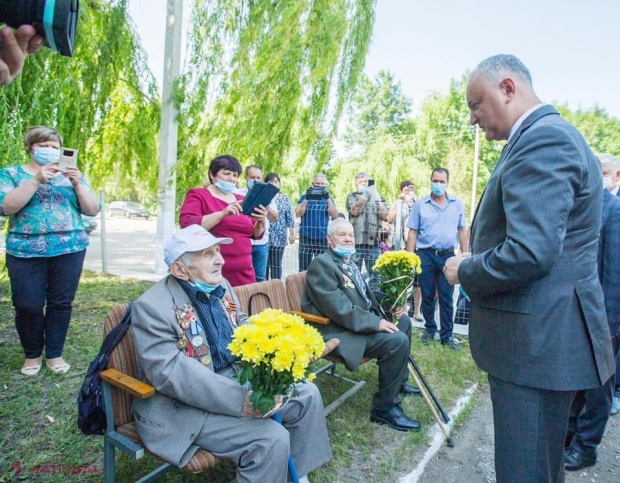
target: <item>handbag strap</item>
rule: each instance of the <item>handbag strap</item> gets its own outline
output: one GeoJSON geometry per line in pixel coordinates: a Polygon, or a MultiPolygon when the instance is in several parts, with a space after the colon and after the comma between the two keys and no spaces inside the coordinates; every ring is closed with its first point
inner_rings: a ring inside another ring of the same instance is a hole
{"type": "Polygon", "coordinates": [[[270,297],[265,293],[261,292],[257,292],[253,294],[249,297],[248,304],[248,316],[252,316],[253,314],[252,306],[252,302],[256,296],[262,296],[266,298],[268,303],[268,308],[273,308],[272,303],[270,297]]]}

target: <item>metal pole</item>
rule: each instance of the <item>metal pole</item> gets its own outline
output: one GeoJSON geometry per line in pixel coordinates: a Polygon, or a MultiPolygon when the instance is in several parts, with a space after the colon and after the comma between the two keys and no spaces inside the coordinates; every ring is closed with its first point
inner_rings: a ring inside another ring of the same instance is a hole
{"type": "Polygon", "coordinates": [[[178,114],[172,95],[174,80],[180,75],[183,0],[167,0],[166,33],[165,40],[163,85],[162,94],[162,108],[159,151],[159,171],[155,270],[156,274],[165,274],[167,270],[164,260],[163,253],[164,241],[174,232],[175,220],[176,168],[177,154],[178,126],[176,119],[178,114]]]}
{"type": "Polygon", "coordinates": [[[105,194],[104,190],[100,190],[100,201],[101,205],[100,218],[100,224],[101,250],[102,272],[107,274],[107,255],[106,234],[105,213],[106,209],[106,205],[105,194]]]}
{"type": "Polygon", "coordinates": [[[479,162],[479,155],[480,133],[480,128],[476,123],[475,130],[475,142],[474,161],[473,172],[472,189],[472,193],[470,209],[470,225],[473,220],[473,218],[475,211],[477,191],[478,166],[479,162]]]}

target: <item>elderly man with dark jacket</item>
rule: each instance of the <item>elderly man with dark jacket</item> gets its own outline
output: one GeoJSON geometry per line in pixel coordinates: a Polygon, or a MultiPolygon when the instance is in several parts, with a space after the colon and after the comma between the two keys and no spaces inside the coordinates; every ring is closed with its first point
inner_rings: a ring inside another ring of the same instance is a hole
{"type": "Polygon", "coordinates": [[[329,249],[311,262],[307,272],[306,290],[302,299],[302,308],[305,312],[329,318],[331,322],[326,325],[314,324],[326,341],[338,337],[340,344],[333,353],[344,359],[346,368],[353,372],[359,365],[363,357],[376,358],[379,369],[379,388],[373,399],[373,407],[370,418],[372,422],[388,425],[394,429],[402,431],[418,431],[421,426],[419,422],[408,417],[402,411],[398,394],[418,394],[420,390],[407,384],[407,366],[411,341],[411,321],[403,306],[394,313],[399,320],[398,326],[383,318],[377,299],[364,281],[357,267],[351,258],[355,252],[353,225],[344,219],[337,219],[330,224],[327,237],[329,249]]]}
{"type": "Polygon", "coordinates": [[[199,225],[190,225],[172,235],[165,245],[164,255],[171,274],[152,287],[135,302],[132,315],[132,327],[139,378],[156,388],[156,394],[148,399],[134,399],[133,409],[138,433],[150,452],[179,467],[185,466],[200,447],[221,458],[233,461],[237,466],[237,482],[287,482],[287,462],[290,453],[299,474],[304,475],[331,459],[322,400],[318,389],[311,383],[295,385],[300,394],[290,400],[280,411],[282,425],[252,409],[249,400],[251,388],[238,382],[235,375],[241,368],[228,349],[234,329],[247,321],[247,316],[239,311],[239,303],[229,284],[222,276],[221,269],[224,262],[218,245],[232,242],[231,238],[216,238],[199,225]]]}
{"type": "MultiPolygon", "coordinates": [[[[595,464],[597,460],[597,449],[603,437],[611,408],[615,382],[613,375],[603,386],[576,392],[571,406],[566,443],[567,448],[564,459],[565,469],[569,471],[576,471],[595,464]]],[[[598,247],[598,273],[605,300],[605,308],[614,348],[614,354],[619,353],[618,332],[620,328],[620,273],[618,269],[620,262],[620,198],[611,194],[608,189],[603,189],[602,219],[598,247]]]]}

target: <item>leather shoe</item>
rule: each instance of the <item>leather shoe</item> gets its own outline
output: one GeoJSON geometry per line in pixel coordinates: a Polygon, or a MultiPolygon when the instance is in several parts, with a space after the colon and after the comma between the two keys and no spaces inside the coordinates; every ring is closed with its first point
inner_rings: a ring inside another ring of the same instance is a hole
{"type": "Polygon", "coordinates": [[[461,348],[452,337],[447,338],[449,339],[439,341],[442,345],[446,346],[453,350],[457,351],[461,349],[461,348]]]}
{"type": "Polygon", "coordinates": [[[574,448],[569,448],[564,455],[564,464],[565,470],[570,471],[577,471],[583,468],[595,465],[597,460],[596,452],[592,455],[588,455],[579,451],[574,448]]]}
{"type": "Polygon", "coordinates": [[[403,383],[399,390],[400,394],[402,394],[406,396],[411,395],[416,395],[420,397],[421,393],[420,389],[414,386],[410,385],[406,383],[403,383]]]}
{"type": "Polygon", "coordinates": [[[426,344],[434,340],[435,334],[430,332],[428,330],[424,332],[420,338],[423,343],[426,344]]]}
{"type": "Polygon", "coordinates": [[[375,423],[387,425],[396,430],[401,431],[418,431],[422,428],[420,422],[407,417],[403,412],[402,408],[398,405],[384,411],[373,409],[370,417],[370,421],[375,423]]]}

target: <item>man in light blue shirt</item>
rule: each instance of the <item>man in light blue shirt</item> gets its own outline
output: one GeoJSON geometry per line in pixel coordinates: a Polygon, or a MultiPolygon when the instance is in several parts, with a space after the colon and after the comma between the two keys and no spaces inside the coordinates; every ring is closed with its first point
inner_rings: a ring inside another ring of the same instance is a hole
{"type": "Polygon", "coordinates": [[[435,305],[435,293],[438,293],[440,308],[440,335],[441,343],[457,351],[461,347],[453,340],[453,297],[454,287],[449,284],[442,271],[446,260],[454,255],[457,233],[461,252],[468,251],[468,235],[462,202],[458,198],[448,195],[446,190],[449,180],[449,171],[444,168],[435,168],[431,175],[431,194],[414,204],[407,224],[409,231],[407,241],[407,251],[416,251],[421,260],[422,271],[419,277],[422,296],[422,313],[424,317],[426,330],[421,339],[426,343],[434,339],[437,326],[434,319],[435,305]]]}

